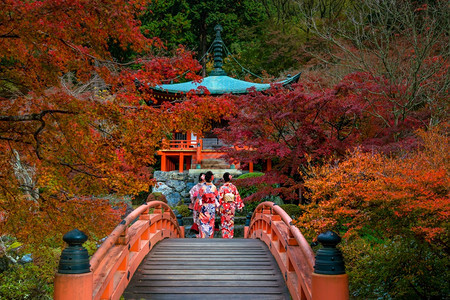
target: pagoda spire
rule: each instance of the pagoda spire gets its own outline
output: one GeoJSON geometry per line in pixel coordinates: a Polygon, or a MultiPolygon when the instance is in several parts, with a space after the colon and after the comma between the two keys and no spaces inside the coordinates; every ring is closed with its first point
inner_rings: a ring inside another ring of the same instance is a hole
{"type": "Polygon", "coordinates": [[[227,76],[226,72],[222,69],[223,63],[223,41],[222,41],[220,32],[223,30],[222,26],[218,24],[213,28],[216,32],[216,36],[214,41],[213,42],[214,67],[214,70],[208,75],[213,76],[227,76]]]}

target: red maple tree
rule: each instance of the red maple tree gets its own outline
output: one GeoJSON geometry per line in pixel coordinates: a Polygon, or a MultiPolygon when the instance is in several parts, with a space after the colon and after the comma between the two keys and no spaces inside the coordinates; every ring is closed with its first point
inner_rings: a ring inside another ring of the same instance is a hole
{"type": "Polygon", "coordinates": [[[191,78],[199,66],[190,53],[181,48],[171,59],[159,56],[155,52],[163,46],[157,38],[150,39],[141,34],[137,17],[148,1],[90,1],[86,0],[64,1],[53,0],[27,1],[6,0],[0,3],[0,167],[0,211],[1,233],[15,236],[25,243],[41,242],[55,235],[55,243],[62,244],[61,234],[75,226],[86,230],[88,234],[101,238],[120,218],[121,210],[114,211],[107,201],[95,199],[112,193],[117,198],[148,190],[151,180],[151,166],[155,161],[153,152],[169,129],[170,119],[165,112],[145,104],[145,99],[135,85],[135,78],[147,84],[158,84],[162,78],[184,77],[191,78]],[[134,60],[119,63],[112,51],[130,51],[134,53],[134,60]],[[101,225],[93,220],[103,219],[101,225]]]}

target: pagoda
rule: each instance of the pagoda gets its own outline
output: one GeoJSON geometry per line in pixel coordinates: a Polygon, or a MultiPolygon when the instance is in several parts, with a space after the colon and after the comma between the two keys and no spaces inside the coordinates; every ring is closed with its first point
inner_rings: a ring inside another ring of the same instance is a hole
{"type": "MultiPolygon", "coordinates": [[[[161,171],[171,171],[178,170],[181,174],[184,170],[195,169],[227,169],[240,168],[240,163],[230,165],[220,159],[225,153],[219,149],[225,146],[212,132],[202,133],[203,138],[198,138],[198,133],[190,132],[174,132],[174,139],[163,141],[162,147],[157,153],[161,158],[161,171]]],[[[271,84],[254,83],[237,79],[227,76],[226,72],[222,69],[223,63],[223,52],[224,44],[221,38],[222,27],[218,24],[215,28],[216,36],[212,44],[214,64],[214,68],[210,74],[199,81],[192,81],[181,83],[158,85],[150,88],[152,94],[155,100],[155,104],[159,104],[165,101],[182,100],[188,93],[203,94],[205,89],[212,95],[217,96],[227,94],[239,95],[246,94],[253,90],[262,92],[270,88],[271,84]]],[[[285,80],[273,83],[283,86],[287,86],[298,81],[301,72],[285,80]]],[[[248,163],[248,171],[253,173],[253,162],[248,163]]],[[[265,165],[266,170],[271,170],[271,162],[267,161],[265,165]]]]}

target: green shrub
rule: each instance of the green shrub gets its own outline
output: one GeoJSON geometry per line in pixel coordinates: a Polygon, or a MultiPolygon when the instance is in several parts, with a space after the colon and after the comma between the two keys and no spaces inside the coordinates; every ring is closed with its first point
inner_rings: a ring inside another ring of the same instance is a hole
{"type": "Polygon", "coordinates": [[[22,265],[21,263],[9,264],[8,268],[0,274],[0,299],[10,300],[25,299],[52,299],[53,289],[53,283],[54,277],[59,261],[61,250],[60,248],[55,248],[40,246],[35,249],[21,249],[21,253],[17,253],[21,257],[25,253],[32,253],[33,262],[22,265]]]}
{"type": "Polygon", "coordinates": [[[294,204],[281,204],[280,206],[292,219],[296,219],[297,218],[301,215],[303,214],[304,210],[301,206],[294,204]]]}
{"type": "Polygon", "coordinates": [[[176,212],[184,217],[189,217],[191,215],[191,211],[189,210],[188,206],[183,204],[184,205],[179,205],[174,208],[174,209],[176,212]]]}
{"type": "Polygon", "coordinates": [[[166,197],[160,192],[154,192],[150,194],[149,194],[146,200],[146,202],[157,201],[161,201],[165,203],[168,203],[166,197]]]}
{"type": "Polygon", "coordinates": [[[136,195],[132,198],[132,205],[135,206],[139,206],[145,203],[146,203],[146,199],[147,199],[150,193],[150,192],[143,191],[136,195]]]}
{"type": "Polygon", "coordinates": [[[25,265],[15,264],[10,266],[8,270],[0,274],[0,299],[11,300],[30,299],[34,299],[38,300],[43,299],[52,299],[53,287],[51,283],[44,279],[41,268],[31,263],[25,265]]]}
{"type": "Polygon", "coordinates": [[[92,240],[87,240],[83,245],[83,247],[87,249],[89,256],[92,256],[97,250],[98,249],[97,244],[96,242],[92,240]]]}
{"type": "Polygon", "coordinates": [[[261,200],[261,202],[272,202],[276,204],[281,206],[282,205],[284,204],[283,200],[278,196],[270,195],[266,197],[261,200]]]}
{"type": "Polygon", "coordinates": [[[379,243],[374,243],[367,239],[358,238],[342,243],[342,248],[350,281],[350,290],[352,298],[357,299],[446,299],[450,293],[450,278],[448,254],[438,252],[419,240],[402,236],[379,243]]]}
{"type": "Polygon", "coordinates": [[[251,173],[247,173],[243,174],[236,178],[239,179],[243,179],[256,177],[260,177],[264,175],[264,173],[260,172],[255,172],[251,173]]]}
{"type": "Polygon", "coordinates": [[[242,211],[235,214],[238,216],[247,216],[249,214],[253,213],[259,203],[261,203],[256,201],[254,202],[245,203],[245,205],[242,211]]]}
{"type": "Polygon", "coordinates": [[[248,185],[245,183],[245,179],[251,178],[260,177],[264,175],[264,173],[256,172],[252,173],[249,173],[243,174],[237,178],[238,180],[236,183],[241,198],[245,198],[257,192],[258,191],[258,187],[254,185],[248,185]]]}

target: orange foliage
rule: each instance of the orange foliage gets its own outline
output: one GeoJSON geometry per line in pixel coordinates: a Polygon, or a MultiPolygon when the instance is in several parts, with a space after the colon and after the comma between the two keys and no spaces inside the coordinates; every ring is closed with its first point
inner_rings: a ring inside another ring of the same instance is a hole
{"type": "Polygon", "coordinates": [[[297,220],[297,225],[307,230],[312,237],[327,229],[332,229],[342,232],[348,237],[354,234],[364,234],[370,229],[371,234],[378,234],[380,238],[388,238],[397,234],[413,234],[424,239],[428,242],[447,248],[450,211],[449,186],[449,162],[450,155],[449,138],[446,134],[448,124],[427,132],[421,130],[417,133],[422,141],[421,147],[415,151],[396,157],[389,157],[371,153],[366,153],[356,150],[344,160],[331,162],[323,166],[310,167],[312,178],[306,180],[305,185],[310,191],[309,196],[313,203],[307,206],[307,212],[297,220]]]}
{"type": "Polygon", "coordinates": [[[141,34],[138,16],[148,4],[149,0],[117,1],[97,1],[85,0],[63,1],[54,0],[34,1],[7,0],[0,3],[0,235],[7,234],[17,237],[20,242],[44,244],[43,238],[55,239],[60,244],[62,234],[75,227],[101,239],[120,218],[121,210],[113,210],[106,200],[92,199],[113,193],[117,197],[147,191],[152,183],[151,173],[155,150],[166,133],[172,131],[173,124],[169,112],[146,105],[133,80],[137,79],[146,84],[159,84],[162,78],[184,77],[191,78],[199,67],[191,52],[181,49],[171,58],[154,56],[154,52],[162,47],[157,38],[150,39],[141,34]],[[134,51],[134,55],[142,56],[131,62],[118,63],[113,51],[134,51]]]}
{"type": "Polygon", "coordinates": [[[14,237],[28,246],[37,247],[44,245],[55,247],[61,247],[64,243],[60,235],[74,229],[74,226],[88,235],[91,240],[98,240],[108,235],[120,221],[121,216],[124,214],[124,206],[121,204],[113,208],[107,199],[81,198],[75,198],[64,201],[53,198],[49,198],[44,200],[41,204],[28,205],[26,211],[24,208],[24,203],[20,201],[10,203],[10,212],[8,216],[8,222],[1,227],[0,235],[14,233],[14,237]]]}

